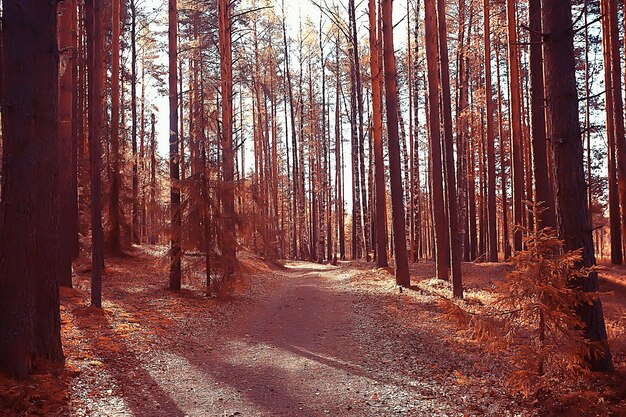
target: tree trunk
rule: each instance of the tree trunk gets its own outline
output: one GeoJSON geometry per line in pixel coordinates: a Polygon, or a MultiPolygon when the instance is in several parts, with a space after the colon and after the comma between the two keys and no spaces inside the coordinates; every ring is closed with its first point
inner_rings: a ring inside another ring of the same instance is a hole
{"type": "Polygon", "coordinates": [[[385,82],[385,93],[388,128],[388,139],[391,180],[391,188],[393,223],[393,229],[394,251],[396,267],[396,284],[408,288],[410,284],[406,243],[405,216],[404,210],[402,181],[400,173],[400,152],[398,132],[398,103],[396,69],[393,38],[392,4],[392,0],[382,0],[383,44],[383,58],[385,82]]]}
{"type": "Polygon", "coordinates": [[[101,309],[101,282],[104,259],[103,254],[103,237],[101,215],[102,208],[101,195],[101,143],[103,128],[103,75],[104,64],[103,55],[102,0],[86,0],[86,25],[88,52],[88,115],[90,159],[91,197],[92,270],[91,297],[91,305],[101,309]]]}
{"type": "Polygon", "coordinates": [[[532,131],[533,164],[535,184],[535,202],[543,204],[536,220],[539,224],[539,228],[556,226],[554,207],[554,199],[548,174],[546,126],[545,119],[544,84],[541,29],[541,0],[529,0],[530,48],[531,103],[530,104],[532,131]]]}
{"type": "MultiPolygon", "coordinates": [[[[602,41],[604,64],[605,100],[606,124],[608,167],[608,189],[609,219],[611,254],[611,263],[621,266],[623,257],[621,224],[616,160],[615,131],[614,127],[615,119],[615,115],[613,107],[613,100],[612,73],[611,69],[612,65],[611,54],[609,30],[609,22],[607,18],[602,18],[602,24],[603,36],[602,41]]],[[[603,0],[600,4],[602,13],[606,13],[605,7],[606,5],[603,0]]]]}
{"type": "Polygon", "coordinates": [[[441,88],[444,135],[443,139],[444,147],[444,157],[447,180],[448,217],[449,223],[449,251],[452,270],[452,279],[453,293],[455,297],[462,298],[463,294],[461,271],[461,243],[458,222],[458,206],[456,186],[453,148],[454,144],[452,124],[452,117],[450,91],[450,82],[445,5],[445,0],[438,0],[437,12],[438,16],[438,27],[439,31],[441,88]]]}
{"type": "Polygon", "coordinates": [[[72,267],[73,247],[71,243],[75,238],[72,233],[76,232],[72,226],[76,212],[71,207],[76,204],[75,195],[72,188],[74,183],[72,179],[74,172],[72,164],[66,162],[69,156],[72,161],[73,143],[73,122],[74,98],[72,84],[74,80],[74,67],[75,53],[73,49],[72,34],[72,0],[65,0],[58,3],[58,21],[57,30],[59,54],[58,132],[59,159],[65,162],[59,165],[58,189],[59,193],[59,240],[65,243],[59,248],[58,281],[60,286],[72,287],[72,267]]]}
{"type": "MultiPolygon", "coordinates": [[[[559,235],[564,241],[566,250],[582,249],[583,259],[580,266],[593,266],[595,262],[592,234],[589,222],[583,167],[583,156],[580,126],[578,116],[578,100],[576,88],[571,0],[542,0],[542,19],[544,35],[545,78],[550,135],[554,157],[557,216],[559,223],[559,235]]],[[[597,343],[598,351],[587,359],[591,369],[597,371],[607,371],[612,369],[612,362],[608,344],[602,308],[600,300],[596,300],[590,303],[583,303],[578,307],[577,311],[585,325],[584,333],[587,340],[597,343]]],[[[597,272],[593,272],[588,275],[578,278],[574,284],[575,288],[585,292],[596,292],[598,288],[597,272]]]]}
{"type": "Polygon", "coordinates": [[[112,57],[111,88],[111,179],[109,205],[110,215],[109,248],[113,254],[119,255],[122,251],[121,246],[120,224],[121,222],[120,199],[120,191],[121,183],[119,157],[120,159],[119,142],[120,120],[120,0],[112,0],[112,57]]]}
{"type": "MultiPolygon", "coordinates": [[[[522,153],[523,155],[522,140],[521,113],[520,90],[520,74],[518,56],[517,29],[515,4],[515,0],[506,0],[507,16],[509,62],[510,114],[510,121],[512,142],[513,198],[513,221],[515,226],[522,226],[523,222],[524,213],[522,201],[524,192],[523,164],[522,153]]],[[[513,234],[514,250],[518,251],[522,250],[522,230],[516,227],[513,234]]]]}
{"type": "Polygon", "coordinates": [[[57,3],[49,2],[4,0],[2,15],[2,107],[2,196],[0,206],[1,221],[0,260],[0,350],[0,371],[15,377],[23,377],[32,372],[39,358],[61,364],[63,360],[60,332],[59,298],[55,266],[58,260],[60,206],[58,200],[60,165],[58,131],[58,63],[56,37],[57,3]]]}
{"type": "Polygon", "coordinates": [[[439,279],[448,280],[448,254],[450,249],[448,233],[448,224],[445,217],[443,186],[443,171],[441,141],[439,93],[440,82],[438,65],[439,61],[437,30],[436,0],[425,0],[425,36],[428,79],[429,120],[430,158],[432,166],[431,177],[433,213],[435,228],[435,234],[437,275],[439,279]]]}
{"type": "Polygon", "coordinates": [[[135,0],[130,0],[131,18],[131,120],[132,160],[132,239],[133,243],[140,244],[139,218],[138,181],[137,137],[137,104],[136,81],[137,54],[136,49],[136,7],[135,0]]]}
{"type": "Polygon", "coordinates": [[[219,46],[220,57],[222,110],[221,125],[222,170],[223,180],[222,197],[222,206],[224,221],[223,239],[224,245],[224,255],[226,259],[226,274],[228,278],[234,271],[236,251],[234,194],[234,162],[232,138],[232,60],[231,33],[231,3],[227,0],[218,0],[219,46]]]}
{"type": "Polygon", "coordinates": [[[170,173],[171,224],[170,263],[169,288],[173,290],[179,290],[181,287],[181,260],[182,256],[181,247],[181,205],[179,155],[178,136],[178,113],[177,108],[178,104],[177,65],[177,0],[169,0],[168,16],[169,20],[169,107],[170,131],[169,139],[170,149],[170,159],[169,163],[170,173]]]}
{"type": "Polygon", "coordinates": [[[624,120],[624,109],[621,80],[621,60],[623,57],[620,52],[620,46],[617,5],[617,0],[613,1],[604,0],[605,4],[604,11],[609,14],[604,19],[608,19],[608,26],[610,40],[606,40],[610,46],[611,69],[613,109],[613,123],[614,135],[617,153],[618,182],[619,198],[621,209],[621,235],[626,237],[626,144],[624,120]]]}
{"type": "Polygon", "coordinates": [[[485,85],[486,111],[486,130],[487,152],[487,191],[488,247],[487,258],[489,262],[498,262],[497,224],[496,201],[496,185],[494,131],[493,117],[494,111],[492,92],[491,61],[491,44],[490,40],[491,32],[490,27],[489,0],[484,0],[484,10],[483,17],[484,21],[485,85]]]}
{"type": "Polygon", "coordinates": [[[369,19],[370,27],[369,31],[370,55],[371,84],[372,96],[372,109],[374,161],[375,177],[375,198],[376,214],[375,219],[376,223],[376,241],[377,267],[388,267],[387,250],[387,236],[385,224],[386,210],[386,187],[384,163],[382,129],[382,93],[380,87],[381,67],[380,58],[378,54],[379,50],[378,27],[377,23],[376,0],[369,0],[368,6],[369,10],[369,19]]]}

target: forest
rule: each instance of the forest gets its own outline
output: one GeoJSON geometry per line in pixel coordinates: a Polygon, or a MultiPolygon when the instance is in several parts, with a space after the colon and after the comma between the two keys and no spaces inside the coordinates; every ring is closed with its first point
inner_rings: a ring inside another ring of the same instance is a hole
{"type": "Polygon", "coordinates": [[[32,0],[0,0],[0,416],[626,416],[626,0],[32,0]]]}

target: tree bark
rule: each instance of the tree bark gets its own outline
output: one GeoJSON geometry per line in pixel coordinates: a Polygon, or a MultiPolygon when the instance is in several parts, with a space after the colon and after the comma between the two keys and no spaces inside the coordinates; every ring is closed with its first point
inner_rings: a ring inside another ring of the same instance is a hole
{"type": "Polygon", "coordinates": [[[425,37],[428,78],[429,121],[428,119],[430,147],[432,199],[435,234],[437,275],[439,279],[448,280],[448,255],[450,248],[448,237],[448,224],[445,217],[443,186],[443,171],[441,141],[439,91],[440,84],[438,67],[439,59],[437,32],[436,0],[425,0],[425,37]]]}
{"type": "Polygon", "coordinates": [[[368,4],[369,12],[369,20],[370,26],[369,31],[370,55],[371,84],[372,96],[372,109],[374,161],[375,177],[375,195],[376,255],[377,267],[388,267],[387,250],[387,237],[385,221],[386,213],[386,187],[383,148],[382,128],[382,96],[380,78],[382,75],[379,53],[379,49],[377,9],[375,0],[369,0],[368,4]]]}
{"type": "Polygon", "coordinates": [[[72,227],[76,213],[71,207],[77,204],[73,190],[73,182],[72,178],[75,174],[72,163],[66,163],[67,159],[73,160],[74,143],[73,138],[74,97],[72,84],[74,80],[74,62],[76,58],[72,40],[72,8],[73,4],[71,0],[65,0],[58,3],[58,21],[57,30],[59,54],[59,70],[58,125],[59,159],[64,162],[59,167],[58,185],[60,210],[59,215],[59,240],[65,243],[59,248],[58,281],[61,286],[72,287],[72,273],[73,241],[76,230],[72,227]]]}
{"type": "Polygon", "coordinates": [[[0,371],[15,377],[24,377],[34,370],[37,361],[41,359],[59,363],[63,361],[60,332],[59,299],[55,265],[58,261],[59,229],[59,171],[60,167],[58,129],[58,61],[56,37],[57,3],[51,2],[4,0],[2,15],[2,106],[2,196],[0,204],[0,229],[2,237],[0,241],[0,355],[0,371]]]}
{"type": "MultiPolygon", "coordinates": [[[[571,0],[542,0],[542,18],[544,38],[545,77],[550,134],[554,158],[557,216],[559,224],[559,234],[565,243],[565,249],[570,250],[582,249],[582,261],[580,266],[593,266],[595,262],[592,234],[589,222],[583,167],[583,158],[581,132],[578,116],[578,98],[576,88],[571,0]]],[[[612,361],[608,344],[601,302],[599,299],[592,302],[580,304],[577,311],[585,325],[584,333],[586,338],[598,348],[596,353],[587,358],[591,369],[597,371],[608,371],[612,369],[612,361]]],[[[584,292],[596,292],[598,288],[597,272],[593,272],[576,280],[574,287],[584,292]]]]}
{"type": "MultiPolygon", "coordinates": [[[[607,146],[608,166],[608,189],[609,219],[611,254],[611,263],[621,266],[623,258],[621,223],[617,171],[615,137],[615,131],[614,127],[615,119],[615,115],[613,107],[613,94],[612,79],[613,75],[611,69],[612,65],[609,30],[609,22],[606,17],[602,19],[602,29],[603,33],[602,40],[604,63],[605,101],[607,146]]],[[[605,5],[605,1],[600,1],[601,13],[606,14],[605,5]]]]}
{"type": "Polygon", "coordinates": [[[170,195],[171,225],[170,260],[169,288],[178,291],[181,287],[181,203],[178,134],[178,113],[177,108],[178,104],[177,65],[177,0],[169,0],[168,14],[169,22],[169,105],[170,133],[169,137],[170,151],[169,167],[170,171],[170,195]]]}
{"type": "Polygon", "coordinates": [[[234,159],[232,139],[232,60],[231,33],[231,3],[227,0],[218,0],[219,48],[220,55],[222,111],[221,124],[222,173],[223,177],[222,206],[224,221],[224,234],[222,238],[224,243],[224,255],[226,259],[226,274],[228,278],[234,271],[234,267],[236,252],[235,223],[234,188],[234,159]]]}
{"type": "Polygon", "coordinates": [[[452,123],[452,116],[450,90],[449,57],[448,50],[445,5],[445,0],[438,0],[437,8],[440,55],[441,92],[444,133],[443,141],[444,145],[444,157],[447,182],[446,186],[448,205],[449,243],[449,251],[452,270],[452,284],[454,297],[463,298],[463,292],[461,270],[461,243],[458,222],[458,207],[453,149],[454,143],[452,123]]]}
{"type": "Polygon", "coordinates": [[[621,79],[621,60],[623,56],[620,51],[619,27],[618,22],[617,0],[613,1],[605,0],[605,11],[609,14],[603,18],[608,19],[609,38],[611,67],[613,110],[614,115],[613,120],[614,135],[617,153],[618,182],[619,198],[621,209],[621,235],[626,237],[626,144],[624,120],[624,108],[621,79]]]}
{"type": "Polygon", "coordinates": [[[396,284],[405,287],[410,287],[406,240],[405,217],[403,199],[403,190],[400,172],[400,152],[398,132],[398,103],[396,69],[394,50],[392,11],[392,0],[382,0],[383,41],[383,59],[385,83],[385,93],[388,128],[388,139],[391,180],[391,188],[393,223],[393,233],[394,245],[396,284]]]}
{"type": "Polygon", "coordinates": [[[512,151],[513,203],[513,222],[516,227],[513,233],[513,242],[514,250],[518,251],[522,250],[522,230],[518,227],[523,225],[523,221],[524,213],[522,201],[524,192],[523,164],[522,153],[523,155],[522,138],[521,115],[520,88],[520,74],[518,57],[517,30],[515,0],[506,0],[508,40],[509,62],[510,114],[511,137],[513,146],[512,151]]]}
{"type": "Polygon", "coordinates": [[[496,201],[496,185],[494,131],[493,117],[494,111],[492,91],[491,52],[491,46],[490,13],[489,0],[484,0],[483,13],[484,24],[485,82],[486,114],[487,167],[487,201],[488,239],[488,256],[487,258],[489,262],[498,262],[498,257],[497,224],[496,201]]]}
{"type": "Polygon", "coordinates": [[[542,53],[541,24],[541,0],[529,0],[530,46],[530,57],[531,99],[530,105],[532,132],[533,163],[535,186],[535,202],[541,203],[541,211],[536,220],[539,224],[539,228],[556,226],[553,191],[549,180],[548,169],[547,146],[545,113],[543,59],[542,53]]]}
{"type": "Polygon", "coordinates": [[[120,254],[122,250],[121,245],[120,222],[121,223],[120,198],[120,191],[121,183],[119,157],[120,159],[119,142],[120,120],[120,0],[112,0],[112,51],[111,90],[111,179],[109,205],[110,215],[109,250],[114,254],[120,254]]]}

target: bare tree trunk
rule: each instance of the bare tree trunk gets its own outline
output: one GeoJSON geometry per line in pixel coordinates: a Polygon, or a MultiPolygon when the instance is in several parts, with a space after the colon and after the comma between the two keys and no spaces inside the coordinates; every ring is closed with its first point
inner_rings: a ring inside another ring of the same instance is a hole
{"type": "Polygon", "coordinates": [[[608,25],[610,40],[607,40],[610,46],[612,88],[613,110],[614,115],[613,124],[617,154],[618,182],[619,198],[621,209],[621,235],[626,237],[626,144],[624,120],[624,107],[621,80],[621,60],[623,57],[620,51],[620,46],[617,5],[617,1],[609,1],[605,0],[605,10],[608,14],[608,25]]]}
{"type": "Polygon", "coordinates": [[[112,48],[111,93],[111,178],[109,204],[109,217],[110,221],[109,242],[109,248],[113,254],[119,255],[122,251],[120,227],[121,220],[120,201],[120,192],[121,184],[119,159],[120,157],[119,142],[120,120],[120,0],[112,0],[112,48]]]}
{"type": "MultiPolygon", "coordinates": [[[[511,111],[510,116],[511,135],[513,144],[512,153],[513,201],[513,220],[515,226],[521,226],[523,222],[524,213],[522,201],[524,192],[523,164],[522,153],[523,155],[522,138],[521,115],[520,90],[520,76],[518,56],[517,26],[516,19],[515,0],[506,0],[507,16],[508,41],[509,59],[509,73],[510,107],[511,111]]],[[[514,250],[518,251],[522,250],[522,230],[516,227],[513,234],[514,250]]]]}
{"type": "Polygon", "coordinates": [[[0,259],[0,372],[17,377],[24,377],[33,371],[38,361],[47,360],[57,363],[63,362],[60,331],[59,298],[55,266],[59,260],[57,250],[60,243],[58,234],[60,205],[57,200],[59,188],[58,176],[60,167],[58,131],[58,68],[56,34],[57,3],[51,2],[4,0],[2,6],[2,67],[0,71],[2,78],[2,195],[0,206],[1,221],[0,259]]]}
{"type": "Polygon", "coordinates": [[[171,227],[169,288],[173,290],[179,290],[181,287],[181,260],[182,256],[181,247],[181,205],[179,155],[178,134],[178,117],[177,52],[177,0],[169,0],[168,14],[169,32],[169,87],[170,135],[169,139],[170,149],[170,158],[169,162],[170,174],[170,193],[171,227]]]}
{"type": "MultiPolygon", "coordinates": [[[[618,265],[622,264],[623,254],[619,196],[616,159],[615,132],[614,126],[615,120],[615,115],[613,107],[614,102],[613,97],[614,89],[612,85],[612,66],[610,42],[609,29],[609,22],[607,18],[602,18],[602,27],[603,33],[602,42],[604,61],[605,98],[606,122],[607,126],[606,131],[608,147],[607,151],[608,159],[608,172],[609,216],[611,251],[611,263],[618,265]]],[[[606,13],[605,6],[605,2],[601,0],[600,4],[602,13],[606,13]]]]}
{"type": "Polygon", "coordinates": [[[491,43],[490,39],[491,33],[490,27],[489,0],[484,0],[483,12],[484,26],[485,81],[486,115],[487,166],[487,202],[488,233],[488,256],[487,258],[489,262],[498,262],[498,256],[496,198],[495,146],[494,143],[494,127],[493,120],[494,110],[492,93],[491,60],[491,43]]]}
{"type": "Polygon", "coordinates": [[[224,253],[227,262],[226,273],[229,277],[234,271],[236,251],[234,194],[234,159],[232,139],[232,60],[231,33],[231,3],[227,0],[218,0],[219,44],[220,55],[222,111],[221,124],[222,128],[221,134],[223,188],[222,197],[222,206],[224,221],[223,241],[224,245],[224,253]]]}
{"type": "MultiPolygon", "coordinates": [[[[576,87],[572,21],[570,0],[542,0],[542,19],[544,35],[545,78],[551,141],[554,154],[555,182],[557,201],[557,214],[559,222],[559,235],[564,241],[566,250],[582,249],[582,261],[580,266],[591,266],[595,264],[594,248],[588,214],[583,167],[583,156],[580,126],[578,116],[578,100],[576,87]]],[[[589,303],[583,303],[576,309],[585,325],[584,334],[586,339],[592,342],[597,342],[598,351],[586,359],[593,371],[608,371],[613,369],[607,338],[601,302],[597,299],[589,303]]],[[[596,292],[598,288],[597,272],[593,272],[577,279],[573,286],[583,292],[596,292]]]]}
{"type": "Polygon", "coordinates": [[[444,157],[447,180],[446,188],[448,203],[450,259],[452,268],[452,279],[453,293],[455,297],[462,298],[463,294],[461,271],[461,249],[462,243],[459,239],[460,235],[458,224],[458,206],[456,186],[453,147],[454,145],[450,91],[450,82],[445,5],[445,0],[438,0],[438,27],[439,31],[441,87],[444,134],[444,157]]]}
{"type": "Polygon", "coordinates": [[[372,109],[374,161],[375,177],[375,198],[376,214],[375,218],[376,222],[376,259],[378,267],[384,267],[388,266],[387,252],[387,236],[385,223],[386,211],[386,193],[382,130],[382,96],[380,78],[382,75],[380,57],[379,58],[378,20],[376,10],[376,0],[369,0],[368,6],[369,10],[369,20],[370,28],[369,32],[370,54],[370,68],[372,76],[371,86],[372,94],[372,109]]]}
{"type": "Polygon", "coordinates": [[[71,0],[65,0],[58,3],[58,21],[57,30],[59,54],[58,109],[58,137],[59,153],[58,157],[63,163],[59,165],[58,189],[59,193],[59,240],[64,243],[59,249],[58,275],[57,279],[60,285],[72,288],[72,267],[73,247],[71,243],[75,238],[72,234],[77,232],[72,227],[76,213],[72,208],[76,204],[75,195],[72,188],[74,183],[72,179],[75,174],[71,163],[67,163],[67,157],[71,157],[74,146],[73,136],[74,98],[72,84],[74,80],[74,62],[77,56],[73,50],[72,33],[72,14],[71,9],[73,4],[71,0]]]}
{"type": "Polygon", "coordinates": [[[132,160],[132,242],[140,244],[138,192],[138,171],[137,148],[137,104],[136,81],[137,52],[136,51],[136,7],[135,0],[130,0],[131,18],[131,115],[131,120],[132,160]]]}
{"type": "Polygon", "coordinates": [[[402,200],[403,194],[402,182],[400,174],[400,153],[398,133],[398,107],[397,84],[393,37],[392,6],[392,0],[382,0],[383,44],[383,58],[385,81],[385,94],[388,125],[388,140],[391,181],[394,251],[396,267],[396,284],[409,288],[410,284],[406,243],[406,237],[404,205],[402,200]]]}
{"type": "Polygon", "coordinates": [[[540,227],[556,227],[553,191],[551,187],[548,174],[546,126],[545,117],[544,92],[545,88],[544,84],[541,29],[541,0],[529,0],[530,46],[530,52],[531,104],[532,141],[533,155],[533,162],[535,185],[535,202],[542,202],[543,211],[539,213],[537,221],[540,227]]]}
{"type": "Polygon", "coordinates": [[[424,0],[425,9],[426,55],[428,74],[428,81],[429,119],[428,123],[430,136],[430,159],[432,166],[431,175],[433,212],[435,231],[437,278],[448,280],[449,258],[448,254],[450,249],[448,238],[448,223],[445,217],[445,203],[443,191],[443,171],[441,141],[439,93],[440,83],[438,63],[439,63],[436,4],[436,0],[424,0]]]}
{"type": "Polygon", "coordinates": [[[499,136],[501,180],[502,217],[502,240],[504,260],[509,260],[511,253],[511,249],[509,241],[508,203],[507,186],[507,174],[506,169],[508,166],[506,159],[506,155],[511,153],[506,152],[504,133],[504,124],[501,81],[500,66],[500,49],[499,46],[496,50],[496,59],[497,63],[496,67],[497,73],[498,107],[499,129],[499,136]]]}

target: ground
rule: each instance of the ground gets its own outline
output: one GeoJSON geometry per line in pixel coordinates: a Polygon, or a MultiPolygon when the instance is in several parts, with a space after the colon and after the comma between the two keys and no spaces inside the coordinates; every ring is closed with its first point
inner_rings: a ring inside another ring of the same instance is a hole
{"type": "MultiPolygon", "coordinates": [[[[136,416],[443,416],[626,415],[624,394],[612,379],[598,378],[586,382],[586,389],[567,385],[527,398],[510,391],[505,382],[511,370],[505,354],[486,353],[484,348],[458,333],[454,325],[444,320],[438,301],[447,291],[443,282],[433,280],[433,263],[419,263],[412,266],[412,289],[399,292],[389,272],[363,263],[341,263],[337,266],[288,261],[284,266],[272,265],[250,256],[244,258],[245,275],[232,296],[222,299],[204,297],[202,277],[192,275],[193,265],[188,265],[182,292],[166,291],[167,269],[160,248],[141,247],[129,257],[107,260],[102,311],[88,307],[89,273],[86,262],[76,264],[75,289],[62,291],[62,319],[66,366],[61,375],[36,375],[26,383],[0,379],[0,415],[5,408],[7,415],[136,416]]],[[[626,278],[625,269],[611,269],[603,273],[603,289],[614,293],[603,298],[616,367],[624,369],[626,278]]],[[[465,264],[464,269],[469,297],[479,300],[495,280],[501,280],[509,266],[493,264],[465,264]]]]}

